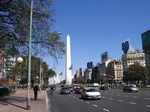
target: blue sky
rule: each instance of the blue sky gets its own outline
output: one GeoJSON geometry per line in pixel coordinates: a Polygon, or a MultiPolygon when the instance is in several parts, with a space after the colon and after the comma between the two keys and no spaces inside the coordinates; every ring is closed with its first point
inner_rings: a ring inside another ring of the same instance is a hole
{"type": "MultiPolygon", "coordinates": [[[[82,68],[86,68],[86,63],[92,61],[93,61],[94,65],[101,61],[101,54],[108,50],[109,57],[117,59],[121,59],[123,52],[121,48],[121,45],[124,40],[129,39],[129,43],[131,44],[134,49],[142,50],[141,34],[146,31],[150,29],[150,0],[55,0],[53,7],[55,11],[55,17],[56,22],[53,26],[53,30],[56,31],[62,32],[61,38],[66,44],[66,37],[69,33],[71,40],[71,50],[73,69],[73,73],[75,73],[76,69],[82,68]]],[[[63,72],[63,75],[59,78],[64,80],[65,70],[65,55],[62,60],[59,60],[59,62],[56,66],[56,70],[58,73],[63,72]]],[[[51,57],[47,57],[45,59],[51,68],[54,64],[51,57]]]]}

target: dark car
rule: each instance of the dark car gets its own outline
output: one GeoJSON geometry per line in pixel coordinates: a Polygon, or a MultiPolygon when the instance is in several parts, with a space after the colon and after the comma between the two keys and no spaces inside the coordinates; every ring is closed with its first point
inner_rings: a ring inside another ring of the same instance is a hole
{"type": "Polygon", "coordinates": [[[83,87],[78,87],[74,90],[75,92],[75,94],[81,94],[81,93],[83,89],[83,87]]]}
{"type": "Polygon", "coordinates": [[[102,90],[108,90],[108,85],[104,84],[103,84],[101,85],[100,85],[99,89],[102,90]]]}
{"type": "Polygon", "coordinates": [[[137,89],[136,85],[125,85],[123,88],[123,92],[138,92],[138,87],[137,89]]]}
{"type": "Polygon", "coordinates": [[[60,94],[70,94],[71,92],[69,88],[67,87],[62,87],[60,91],[60,94]]]}

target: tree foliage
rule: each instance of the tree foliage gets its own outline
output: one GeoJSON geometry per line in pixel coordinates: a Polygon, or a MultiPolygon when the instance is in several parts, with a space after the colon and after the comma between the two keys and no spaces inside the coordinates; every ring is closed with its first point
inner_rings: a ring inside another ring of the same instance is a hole
{"type": "MultiPolygon", "coordinates": [[[[42,76],[45,81],[46,82],[47,82],[49,77],[52,77],[56,75],[56,72],[51,69],[49,69],[47,63],[45,62],[40,58],[32,56],[32,58],[31,56],[32,60],[31,64],[32,62],[31,71],[31,78],[34,83],[35,78],[40,76],[40,72],[42,76]]],[[[12,72],[14,75],[15,78],[15,75],[20,75],[21,77],[21,81],[25,82],[23,81],[27,80],[28,67],[27,63],[28,65],[27,61],[28,57],[23,57],[24,61],[22,63],[18,63],[17,61],[16,65],[12,68],[12,72]]]]}
{"type": "Polygon", "coordinates": [[[135,64],[128,66],[130,67],[126,69],[123,74],[124,74],[123,79],[125,81],[132,82],[136,82],[137,80],[137,82],[141,81],[145,81],[146,80],[146,76],[147,72],[146,74],[146,68],[142,66],[138,63],[135,63],[135,64]]]}
{"type": "Polygon", "coordinates": [[[75,77],[73,81],[75,83],[86,83],[87,81],[81,76],[77,77],[75,77]]]}
{"type": "MultiPolygon", "coordinates": [[[[0,3],[0,47],[4,49],[9,53],[14,53],[27,54],[28,52],[28,47],[27,47],[29,35],[30,14],[31,6],[30,8],[31,0],[1,0],[0,3]]],[[[32,54],[35,55],[43,55],[48,54],[56,59],[61,58],[65,51],[64,48],[64,44],[65,43],[60,40],[60,36],[57,31],[52,31],[52,26],[55,21],[53,17],[54,17],[54,12],[52,8],[53,0],[33,0],[33,15],[32,24],[33,22],[32,29],[32,54]]]]}

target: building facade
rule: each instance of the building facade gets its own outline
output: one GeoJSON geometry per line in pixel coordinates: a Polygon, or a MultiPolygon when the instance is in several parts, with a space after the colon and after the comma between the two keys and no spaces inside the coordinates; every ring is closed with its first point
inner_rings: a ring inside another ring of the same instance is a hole
{"type": "Polygon", "coordinates": [[[126,54],[123,54],[122,57],[123,70],[124,70],[130,66],[131,65],[138,62],[138,63],[144,67],[145,67],[145,53],[137,51],[131,51],[126,54]]]}
{"type": "Polygon", "coordinates": [[[147,31],[141,34],[142,40],[142,45],[145,55],[145,60],[146,66],[150,66],[150,30],[147,31]]]}
{"type": "Polygon", "coordinates": [[[0,79],[4,77],[5,71],[5,52],[1,50],[0,51],[0,79]]]}
{"type": "Polygon", "coordinates": [[[122,81],[123,76],[123,72],[122,61],[120,60],[113,60],[110,62],[109,63],[106,68],[106,75],[108,78],[108,80],[112,82],[113,81],[122,81]]]}

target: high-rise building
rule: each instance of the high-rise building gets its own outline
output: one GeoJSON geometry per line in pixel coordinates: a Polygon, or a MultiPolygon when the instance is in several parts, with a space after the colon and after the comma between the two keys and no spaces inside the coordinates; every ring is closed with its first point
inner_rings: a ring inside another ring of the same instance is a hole
{"type": "Polygon", "coordinates": [[[147,31],[142,34],[141,33],[142,40],[142,44],[145,55],[145,60],[146,66],[150,65],[150,30],[147,31]]]}

